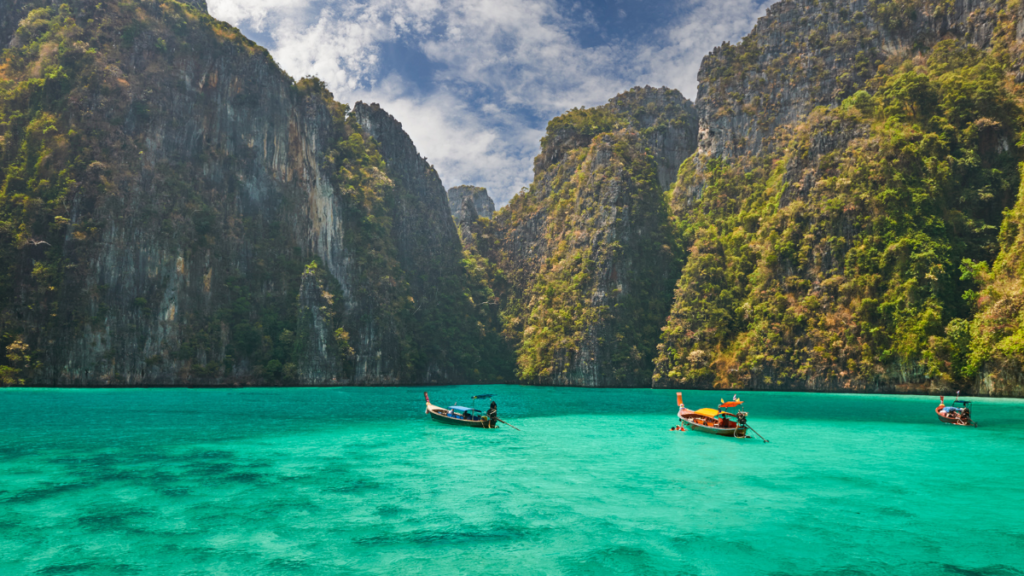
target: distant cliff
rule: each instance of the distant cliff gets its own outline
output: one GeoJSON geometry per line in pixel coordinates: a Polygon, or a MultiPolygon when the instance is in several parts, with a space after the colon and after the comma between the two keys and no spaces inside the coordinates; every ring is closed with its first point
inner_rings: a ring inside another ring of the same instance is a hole
{"type": "Polygon", "coordinates": [[[29,10],[35,3],[14,3],[0,24],[9,28],[7,14],[24,14],[0,68],[0,174],[3,184],[0,207],[0,332],[8,355],[0,373],[4,382],[43,385],[177,385],[462,382],[499,378],[483,343],[498,337],[471,297],[484,288],[470,279],[439,179],[394,119],[374,105],[339,105],[315,78],[296,83],[276,66],[268,53],[207,14],[203,3],[68,3],[29,10]]]}
{"type": "Polygon", "coordinates": [[[448,189],[447,194],[451,213],[457,224],[469,220],[474,220],[478,217],[490,218],[495,210],[493,200],[489,197],[486,188],[464,185],[448,189]]]}
{"type": "Polygon", "coordinates": [[[518,195],[492,219],[473,226],[473,241],[482,256],[500,272],[503,289],[499,289],[506,338],[517,348],[518,377],[527,382],[580,386],[649,386],[650,362],[660,324],[668,309],[671,286],[678,274],[679,256],[672,234],[664,192],[683,159],[696,149],[696,114],[691,103],[674,90],[638,88],[613,98],[609,104],[598,108],[573,110],[551,121],[535,164],[535,179],[528,192],[518,195]]]}

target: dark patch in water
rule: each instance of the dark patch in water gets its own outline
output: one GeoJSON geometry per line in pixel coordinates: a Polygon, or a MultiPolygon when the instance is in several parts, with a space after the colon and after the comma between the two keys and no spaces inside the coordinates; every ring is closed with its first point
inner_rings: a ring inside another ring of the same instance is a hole
{"type": "Polygon", "coordinates": [[[954,565],[944,564],[942,566],[944,572],[948,574],[954,574],[960,576],[1008,576],[1024,574],[1021,570],[1003,565],[995,565],[974,569],[962,568],[954,565]]]}
{"type": "Polygon", "coordinates": [[[881,507],[876,510],[876,512],[882,515],[896,517],[903,517],[912,518],[918,516],[910,511],[889,507],[881,507]]]}
{"type": "Polygon", "coordinates": [[[461,526],[457,529],[423,530],[416,530],[409,532],[387,534],[357,539],[353,539],[353,543],[361,545],[372,545],[406,543],[425,545],[473,545],[482,543],[507,542],[522,540],[528,537],[536,537],[539,531],[531,531],[523,527],[513,525],[497,524],[491,527],[469,525],[461,526]]]}
{"type": "Polygon", "coordinates": [[[46,499],[54,496],[88,487],[87,483],[77,482],[76,483],[54,484],[49,484],[44,487],[29,489],[19,492],[14,492],[8,499],[0,498],[0,502],[15,503],[30,503],[46,499]]]}
{"type": "Polygon", "coordinates": [[[268,483],[265,475],[251,472],[239,472],[226,476],[224,479],[230,482],[249,484],[257,484],[264,485],[268,483]]]}
{"type": "Polygon", "coordinates": [[[165,496],[174,497],[188,496],[193,493],[187,488],[183,487],[169,487],[169,488],[160,489],[160,493],[165,496]]]}
{"type": "MultiPolygon", "coordinates": [[[[127,524],[131,519],[139,519],[152,515],[149,511],[138,508],[131,508],[120,511],[104,511],[83,516],[78,519],[78,524],[89,529],[102,531],[111,530],[120,530],[131,529],[127,524]]],[[[132,529],[130,530],[134,532],[145,532],[132,529]]]]}
{"type": "Polygon", "coordinates": [[[662,574],[680,574],[678,567],[670,568],[661,566],[645,551],[638,548],[626,546],[615,546],[607,548],[599,549],[580,555],[576,555],[561,559],[560,563],[567,573],[584,575],[626,574],[641,574],[645,575],[662,574]]]}
{"type": "Polygon", "coordinates": [[[371,491],[376,491],[382,487],[380,483],[362,479],[358,479],[339,486],[332,486],[321,490],[326,493],[339,494],[344,494],[371,491]]]}
{"type": "Polygon", "coordinates": [[[186,474],[192,476],[210,476],[226,474],[234,470],[235,466],[228,463],[213,462],[211,463],[193,463],[188,466],[186,474]]]}
{"type": "Polygon", "coordinates": [[[305,561],[298,559],[289,559],[275,558],[267,563],[267,567],[270,568],[270,573],[278,573],[282,571],[296,571],[306,573],[309,571],[310,567],[305,561]]]}
{"type": "Polygon", "coordinates": [[[408,509],[397,506],[387,505],[378,507],[377,514],[382,517],[394,517],[403,515],[409,512],[408,509]]]}
{"type": "Polygon", "coordinates": [[[726,557],[735,555],[739,552],[750,554],[756,554],[756,549],[749,543],[741,540],[723,539],[696,533],[671,537],[672,548],[676,549],[685,555],[692,555],[696,552],[712,557],[726,557]]]}
{"type": "Polygon", "coordinates": [[[94,562],[82,562],[84,563],[68,564],[63,564],[48,566],[35,571],[34,573],[46,576],[50,575],[71,574],[75,574],[83,572],[92,568],[98,565],[94,562]]]}

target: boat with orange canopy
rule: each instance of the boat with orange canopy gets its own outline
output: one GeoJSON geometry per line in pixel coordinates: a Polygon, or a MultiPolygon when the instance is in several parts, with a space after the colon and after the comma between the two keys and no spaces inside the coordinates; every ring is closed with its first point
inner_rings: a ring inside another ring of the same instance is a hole
{"type": "Polygon", "coordinates": [[[734,400],[727,402],[722,400],[718,408],[703,408],[696,410],[690,410],[683,404],[681,391],[677,393],[678,416],[682,425],[691,430],[719,436],[726,436],[738,438],[746,438],[749,427],[746,420],[747,413],[739,410],[734,413],[729,412],[724,409],[740,407],[743,402],[734,396],[734,400]]]}

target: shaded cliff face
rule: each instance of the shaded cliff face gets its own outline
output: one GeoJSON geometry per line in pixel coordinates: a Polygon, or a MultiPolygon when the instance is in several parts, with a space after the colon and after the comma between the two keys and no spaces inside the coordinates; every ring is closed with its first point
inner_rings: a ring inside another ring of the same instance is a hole
{"type": "Polygon", "coordinates": [[[638,88],[617,97],[601,108],[573,110],[551,121],[535,164],[535,179],[528,192],[518,195],[490,221],[480,221],[471,229],[478,251],[500,270],[499,294],[506,337],[517,346],[518,376],[528,382],[580,386],[649,386],[650,356],[669,301],[669,292],[679,266],[660,175],[677,172],[679,162],[696,147],[696,120],[692,106],[675,90],[638,88]]]}
{"type": "Polygon", "coordinates": [[[1024,204],[1018,191],[1018,202],[1006,215],[1001,227],[999,238],[1001,251],[990,271],[984,264],[976,264],[965,270],[981,287],[970,295],[978,311],[968,330],[964,327],[962,338],[964,342],[958,350],[966,367],[965,373],[975,379],[976,390],[979,394],[1020,397],[1024,395],[1024,308],[1024,230],[1024,204]]]}
{"type": "Polygon", "coordinates": [[[740,45],[722,47],[703,61],[698,102],[702,137],[700,150],[681,168],[671,203],[688,256],[656,359],[654,385],[876,391],[933,391],[966,388],[973,379],[970,363],[971,293],[981,287],[972,263],[993,261],[1000,248],[995,235],[1005,209],[1015,202],[1020,152],[1013,144],[1021,128],[1021,107],[1013,84],[1017,71],[1019,8],[986,3],[852,3],[818,5],[786,1],[774,6],[740,45]]]}
{"type": "Polygon", "coordinates": [[[380,383],[473,380],[480,374],[481,353],[467,338],[441,352],[426,345],[425,328],[448,332],[469,324],[483,338],[461,252],[440,182],[394,120],[374,106],[339,106],[318,80],[291,81],[263,50],[194,6],[172,2],[103,4],[74,3],[30,11],[15,35],[18,46],[5,53],[0,72],[0,155],[3,180],[0,330],[9,353],[0,375],[6,383],[88,384],[380,383]],[[447,278],[452,296],[437,298],[427,289],[438,278],[447,278]]]}
{"type": "Polygon", "coordinates": [[[401,331],[412,339],[413,363],[419,382],[491,382],[510,381],[512,370],[499,335],[497,318],[484,302],[489,298],[489,288],[471,275],[470,262],[465,262],[458,232],[450,216],[446,192],[436,171],[417,151],[409,136],[403,131],[400,123],[375,104],[356,103],[352,117],[374,141],[386,165],[386,172],[394,184],[393,202],[390,209],[391,233],[398,261],[408,287],[411,316],[401,331]]]}

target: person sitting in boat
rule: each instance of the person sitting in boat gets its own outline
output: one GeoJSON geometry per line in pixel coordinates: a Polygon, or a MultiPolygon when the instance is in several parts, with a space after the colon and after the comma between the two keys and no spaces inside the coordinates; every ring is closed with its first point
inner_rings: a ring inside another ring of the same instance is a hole
{"type": "Polygon", "coordinates": [[[488,420],[489,427],[493,428],[496,424],[497,420],[497,405],[495,401],[492,401],[489,408],[486,413],[488,420]]]}

